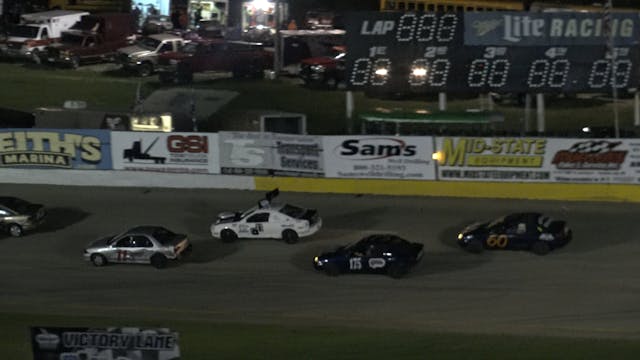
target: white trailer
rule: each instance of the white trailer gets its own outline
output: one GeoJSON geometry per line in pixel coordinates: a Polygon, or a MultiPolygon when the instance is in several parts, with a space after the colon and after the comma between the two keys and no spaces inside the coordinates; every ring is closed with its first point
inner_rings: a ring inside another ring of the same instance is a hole
{"type": "Polygon", "coordinates": [[[20,19],[20,24],[14,25],[9,28],[7,34],[7,39],[4,43],[0,43],[0,54],[5,57],[22,58],[32,59],[33,61],[40,62],[40,52],[44,50],[47,46],[59,40],[62,32],[69,29],[85,15],[89,15],[88,12],[79,11],[57,10],[48,11],[28,14],[23,14],[20,19]]]}

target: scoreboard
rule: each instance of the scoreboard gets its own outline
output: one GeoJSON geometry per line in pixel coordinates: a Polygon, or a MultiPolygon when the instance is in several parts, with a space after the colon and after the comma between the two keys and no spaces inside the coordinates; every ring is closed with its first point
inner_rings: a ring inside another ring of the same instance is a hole
{"type": "Polygon", "coordinates": [[[625,89],[638,87],[640,74],[639,13],[616,13],[607,21],[598,13],[539,13],[517,12],[416,13],[363,12],[349,14],[346,34],[347,56],[347,79],[350,89],[389,92],[414,93],[447,92],[556,93],[610,92],[612,88],[625,89]]]}

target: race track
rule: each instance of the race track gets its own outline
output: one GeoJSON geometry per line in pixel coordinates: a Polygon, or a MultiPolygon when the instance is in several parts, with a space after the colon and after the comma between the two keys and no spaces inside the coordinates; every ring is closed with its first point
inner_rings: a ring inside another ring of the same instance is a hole
{"type": "Polygon", "coordinates": [[[407,328],[428,331],[640,338],[640,260],[640,220],[640,204],[618,203],[549,202],[517,200],[469,200],[463,199],[282,193],[279,200],[319,210],[324,222],[323,230],[293,246],[274,240],[242,240],[228,245],[211,238],[207,229],[217,213],[228,210],[242,210],[256,203],[263,194],[249,191],[118,188],[85,188],[2,184],[2,194],[17,196],[49,206],[49,219],[41,229],[22,238],[0,237],[0,308],[7,312],[50,314],[75,314],[156,319],[171,327],[171,319],[317,325],[335,324],[360,327],[407,328]],[[455,236],[464,224],[522,210],[540,211],[569,221],[575,240],[566,247],[543,257],[524,252],[486,252],[477,255],[465,253],[455,246],[455,236]],[[388,231],[425,244],[426,256],[407,278],[397,280],[377,275],[344,275],[334,279],[315,272],[311,265],[312,257],[321,251],[359,239],[362,235],[388,231]],[[163,270],[139,265],[113,265],[98,269],[82,260],[82,249],[90,240],[141,224],[160,224],[178,232],[188,233],[195,247],[192,258],[163,270]]]}

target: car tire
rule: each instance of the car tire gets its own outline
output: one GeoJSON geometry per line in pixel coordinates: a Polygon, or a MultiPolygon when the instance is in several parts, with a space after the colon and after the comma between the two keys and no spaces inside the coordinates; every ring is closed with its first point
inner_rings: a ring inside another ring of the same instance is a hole
{"type": "Polygon", "coordinates": [[[38,65],[41,65],[41,58],[40,51],[38,50],[34,50],[32,53],[32,54],[31,58],[34,63],[38,65]]]}
{"type": "Polygon", "coordinates": [[[532,244],[531,249],[532,252],[537,255],[546,255],[550,250],[548,243],[541,241],[537,241],[532,244]]]}
{"type": "Polygon", "coordinates": [[[24,232],[22,227],[18,224],[13,223],[8,225],[8,233],[13,237],[20,237],[22,236],[24,232]]]}
{"type": "Polygon", "coordinates": [[[152,64],[148,62],[143,62],[138,69],[138,75],[141,77],[147,77],[153,74],[153,66],[152,64]]]}
{"type": "Polygon", "coordinates": [[[158,269],[161,269],[166,267],[168,261],[166,257],[162,254],[157,253],[152,256],[150,260],[152,266],[158,269]]]}
{"type": "Polygon", "coordinates": [[[107,264],[107,260],[103,255],[99,254],[93,254],[90,259],[93,265],[97,267],[101,267],[106,265],[107,264]]]}
{"type": "Polygon", "coordinates": [[[72,57],[70,61],[70,65],[72,69],[78,69],[80,66],[80,59],[77,57],[72,57]]]}
{"type": "Polygon", "coordinates": [[[238,238],[236,233],[232,230],[228,229],[224,229],[221,233],[221,240],[226,243],[230,243],[235,241],[238,238]]]}
{"type": "Polygon", "coordinates": [[[404,277],[408,272],[408,267],[403,263],[392,263],[387,271],[387,274],[391,277],[395,279],[404,277]]]}
{"type": "Polygon", "coordinates": [[[483,244],[481,241],[477,240],[472,240],[466,245],[465,250],[471,253],[477,254],[483,252],[484,248],[483,244]]]}
{"type": "Polygon", "coordinates": [[[336,264],[332,263],[326,263],[324,266],[324,273],[328,276],[334,277],[340,275],[340,273],[341,273],[339,268],[336,264]]]}
{"type": "Polygon", "coordinates": [[[299,235],[295,231],[290,229],[287,229],[283,231],[282,236],[283,240],[288,244],[293,244],[297,243],[299,239],[299,235]]]}
{"type": "Polygon", "coordinates": [[[338,85],[338,80],[334,77],[331,76],[326,79],[325,84],[328,90],[336,90],[338,85]]]}

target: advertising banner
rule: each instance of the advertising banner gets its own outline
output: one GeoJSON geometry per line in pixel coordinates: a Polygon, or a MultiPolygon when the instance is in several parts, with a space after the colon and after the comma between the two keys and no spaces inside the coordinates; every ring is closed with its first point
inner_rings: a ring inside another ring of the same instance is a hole
{"type": "Polygon", "coordinates": [[[438,159],[438,180],[447,180],[530,182],[597,183],[640,183],[640,139],[574,139],[552,138],[480,138],[436,137],[436,148],[438,159]]]}
{"type": "Polygon", "coordinates": [[[551,171],[551,180],[559,182],[582,183],[640,183],[640,139],[549,139],[547,147],[549,161],[548,166],[551,171]]]}
{"type": "Polygon", "coordinates": [[[30,331],[33,356],[33,360],[85,360],[90,359],[113,360],[132,360],[136,359],[161,360],[180,360],[180,354],[178,342],[178,333],[167,329],[148,329],[130,327],[114,328],[60,327],[31,327],[30,331]]]}
{"type": "Polygon", "coordinates": [[[322,176],[324,172],[321,137],[315,136],[280,134],[265,132],[219,132],[220,156],[220,165],[222,174],[251,175],[314,176],[322,176]]]}
{"type": "Polygon", "coordinates": [[[200,133],[161,133],[139,132],[111,132],[113,168],[117,170],[152,171],[174,173],[220,173],[218,150],[218,134],[200,133]]]}
{"type": "MultiPolygon", "coordinates": [[[[592,12],[498,12],[464,12],[464,44],[475,46],[498,45],[540,46],[562,46],[583,45],[601,46],[609,40],[602,13],[592,12]]],[[[629,12],[613,13],[611,15],[611,37],[616,46],[636,46],[640,37],[640,19],[637,13],[629,12]]]]}
{"type": "Polygon", "coordinates": [[[435,180],[435,167],[432,159],[433,151],[433,141],[432,137],[388,136],[327,136],[323,138],[324,160],[326,177],[343,178],[413,179],[418,180],[435,180]]]}
{"type": "Polygon", "coordinates": [[[8,129],[0,131],[0,167],[72,169],[112,169],[110,142],[110,133],[106,130],[85,130],[75,129],[71,130],[45,129],[8,129]]]}

